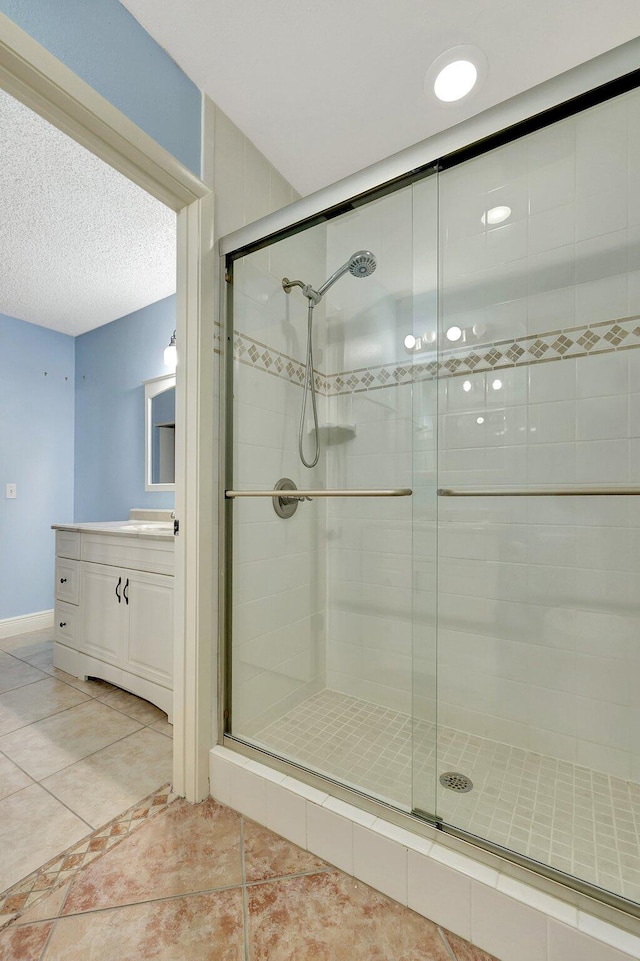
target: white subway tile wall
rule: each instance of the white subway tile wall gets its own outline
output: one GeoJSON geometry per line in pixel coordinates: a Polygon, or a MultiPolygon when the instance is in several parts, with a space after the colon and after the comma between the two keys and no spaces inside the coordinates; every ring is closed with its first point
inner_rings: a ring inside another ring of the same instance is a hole
{"type": "MultiPolygon", "coordinates": [[[[639,484],[640,464],[636,461],[638,358],[636,350],[619,349],[638,320],[605,329],[610,352],[588,356],[603,328],[581,332],[584,325],[630,317],[638,306],[629,299],[629,266],[635,258],[637,210],[628,201],[638,181],[640,97],[634,92],[495,152],[493,164],[482,157],[440,178],[443,331],[454,321],[448,316],[471,272],[485,266],[475,277],[475,291],[485,308],[483,328],[464,328],[465,352],[483,353],[483,346],[519,333],[495,319],[494,306],[514,296],[512,267],[515,251],[521,276],[528,280],[518,299],[526,315],[528,336],[542,338],[551,330],[563,330],[569,342],[560,360],[441,379],[439,387],[440,487],[639,484]],[[487,281],[486,256],[498,227],[456,233],[460,206],[488,207],[498,165],[523,189],[521,206],[512,208],[511,223],[528,222],[528,248],[515,242],[495,268],[509,265],[506,287],[487,281]],[[473,252],[463,247],[471,236],[476,243],[473,252]],[[450,240],[449,209],[455,232],[450,240]]],[[[635,692],[640,658],[634,644],[640,622],[636,600],[640,589],[638,506],[632,497],[440,501],[439,708],[443,724],[634,781],[640,772],[640,742],[635,692]]]]}

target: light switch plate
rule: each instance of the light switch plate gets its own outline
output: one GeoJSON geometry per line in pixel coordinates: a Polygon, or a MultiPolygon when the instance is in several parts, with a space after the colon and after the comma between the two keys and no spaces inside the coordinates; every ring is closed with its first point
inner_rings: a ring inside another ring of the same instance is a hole
{"type": "Polygon", "coordinates": [[[7,499],[17,499],[17,483],[6,483],[6,493],[5,495],[7,499]]]}

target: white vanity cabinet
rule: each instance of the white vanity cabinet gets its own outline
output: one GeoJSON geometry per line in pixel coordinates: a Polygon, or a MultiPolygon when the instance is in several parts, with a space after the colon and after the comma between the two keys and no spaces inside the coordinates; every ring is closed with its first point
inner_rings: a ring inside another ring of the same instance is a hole
{"type": "Polygon", "coordinates": [[[56,588],[54,665],[78,677],[97,677],[111,682],[156,704],[172,718],[173,609],[173,536],[147,533],[143,538],[135,534],[133,526],[124,524],[102,532],[97,525],[79,525],[72,531],[56,529],[56,588]]]}
{"type": "Polygon", "coordinates": [[[97,658],[122,667],[139,676],[171,688],[172,678],[171,662],[173,627],[173,578],[167,575],[150,573],[84,562],[82,566],[83,603],[82,624],[83,651],[97,658]]]}

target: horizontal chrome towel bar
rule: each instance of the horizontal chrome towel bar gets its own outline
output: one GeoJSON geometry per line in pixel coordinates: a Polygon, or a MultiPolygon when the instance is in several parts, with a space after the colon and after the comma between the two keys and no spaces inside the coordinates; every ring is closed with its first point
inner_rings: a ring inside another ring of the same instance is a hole
{"type": "Polygon", "coordinates": [[[445,497],[510,497],[519,496],[523,497],[558,496],[635,496],[640,495],[640,487],[593,487],[589,488],[532,488],[524,489],[520,488],[466,489],[440,488],[437,492],[438,496],[445,497]]]}
{"type": "Polygon", "coordinates": [[[279,491],[269,490],[240,491],[232,490],[225,491],[225,497],[231,499],[245,497],[265,497],[273,499],[279,497],[288,499],[296,499],[300,500],[310,498],[335,497],[399,497],[412,495],[412,489],[403,488],[401,489],[369,489],[299,490],[283,490],[279,491]]]}

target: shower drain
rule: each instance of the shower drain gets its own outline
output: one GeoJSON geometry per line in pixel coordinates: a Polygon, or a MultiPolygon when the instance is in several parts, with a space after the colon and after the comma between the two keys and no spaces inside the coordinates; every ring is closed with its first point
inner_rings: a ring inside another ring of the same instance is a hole
{"type": "Polygon", "coordinates": [[[459,793],[469,793],[473,788],[473,783],[468,777],[461,773],[457,772],[444,772],[439,779],[441,784],[446,788],[459,793]]]}

